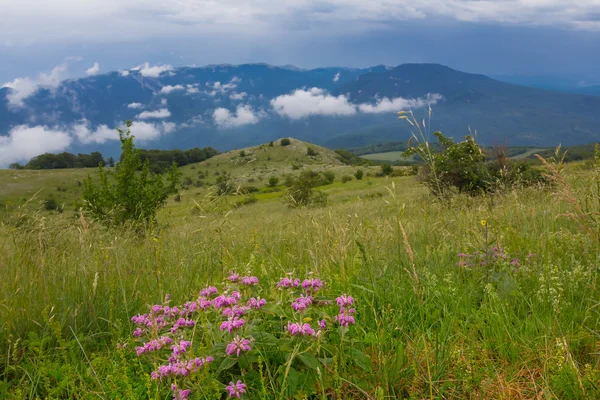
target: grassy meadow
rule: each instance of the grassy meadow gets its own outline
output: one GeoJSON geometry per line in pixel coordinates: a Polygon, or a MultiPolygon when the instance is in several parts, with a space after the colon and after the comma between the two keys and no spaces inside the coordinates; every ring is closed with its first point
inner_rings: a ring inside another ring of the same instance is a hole
{"type": "MultiPolygon", "coordinates": [[[[283,298],[274,284],[289,273],[302,279],[311,276],[324,280],[330,296],[353,295],[356,324],[325,337],[334,357],[319,359],[315,366],[322,384],[290,387],[293,371],[302,371],[302,364],[292,356],[284,359],[288,366],[282,382],[277,364],[259,358],[260,378],[253,387],[250,371],[243,367],[205,369],[201,377],[186,381],[192,398],[219,399],[228,397],[222,385],[245,376],[248,387],[243,399],[299,398],[439,399],[600,399],[600,289],[598,285],[599,247],[593,223],[589,232],[568,214],[575,211],[573,204],[562,200],[556,193],[560,188],[522,188],[489,197],[456,197],[447,202],[434,201],[414,177],[376,178],[377,167],[366,167],[364,179],[341,183],[340,177],[353,174],[356,168],[339,164],[322,148],[317,158],[305,159],[303,148],[291,158],[281,153],[290,149],[264,147],[249,149],[256,161],[235,151],[183,169],[184,175],[196,180],[199,171],[208,172],[201,187],[192,185],[160,212],[158,226],[143,233],[109,230],[71,211],[49,212],[39,206],[38,198],[0,215],[0,399],[117,399],[134,398],[173,399],[170,389],[149,378],[155,364],[143,362],[134,352],[132,316],[146,312],[149,305],[162,303],[168,293],[175,305],[197,298],[200,290],[210,284],[219,284],[233,271],[258,277],[260,292],[272,299],[283,298]],[[285,192],[265,190],[269,176],[295,172],[297,162],[304,168],[325,169],[336,172],[334,184],[318,188],[329,195],[326,207],[291,209],[282,200],[285,192]],[[240,205],[245,195],[214,196],[209,188],[217,170],[229,173],[239,185],[257,185],[254,202],[240,205]],[[350,350],[366,356],[360,363],[347,359],[350,350]]],[[[37,190],[56,191],[55,185],[78,181],[87,171],[19,171],[28,178],[13,180],[28,191],[14,189],[6,198],[17,199],[37,190]]],[[[588,201],[592,172],[569,165],[564,173],[575,200],[588,201]]],[[[75,202],[77,185],[72,184],[67,192],[75,202]]],[[[3,170],[0,179],[13,179],[3,170]]],[[[273,307],[290,307],[284,302],[273,307]]]]}

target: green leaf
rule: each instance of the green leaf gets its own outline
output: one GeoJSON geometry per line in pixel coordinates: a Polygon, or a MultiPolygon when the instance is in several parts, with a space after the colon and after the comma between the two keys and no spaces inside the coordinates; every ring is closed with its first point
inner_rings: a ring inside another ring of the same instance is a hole
{"type": "Polygon", "coordinates": [[[220,365],[217,371],[217,375],[221,372],[229,369],[236,365],[238,360],[235,358],[225,358],[220,365]]]}
{"type": "Polygon", "coordinates": [[[314,370],[316,370],[319,368],[320,364],[319,362],[312,353],[306,352],[307,353],[302,353],[298,355],[298,357],[305,365],[314,370]]]}
{"type": "Polygon", "coordinates": [[[353,359],[357,366],[361,368],[366,371],[370,371],[372,367],[371,360],[367,355],[360,351],[356,349],[350,349],[349,353],[350,353],[351,358],[353,359]]]}

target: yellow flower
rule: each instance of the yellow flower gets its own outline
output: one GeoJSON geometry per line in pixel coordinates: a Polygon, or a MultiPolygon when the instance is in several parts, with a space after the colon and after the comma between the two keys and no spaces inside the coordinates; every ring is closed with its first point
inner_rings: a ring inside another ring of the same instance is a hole
{"type": "Polygon", "coordinates": [[[303,322],[308,323],[310,323],[312,320],[312,318],[308,317],[306,318],[305,319],[304,317],[303,322]]]}
{"type": "Polygon", "coordinates": [[[483,220],[480,220],[480,223],[482,227],[485,227],[487,225],[487,221],[485,219],[481,219],[483,220]]]}

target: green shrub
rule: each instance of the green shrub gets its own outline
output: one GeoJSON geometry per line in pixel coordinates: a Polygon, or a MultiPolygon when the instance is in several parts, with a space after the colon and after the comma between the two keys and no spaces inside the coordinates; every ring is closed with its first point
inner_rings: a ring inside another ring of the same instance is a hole
{"type": "Polygon", "coordinates": [[[392,166],[391,165],[386,163],[386,164],[381,165],[380,177],[381,176],[388,176],[393,173],[394,170],[392,166]]]}
{"type": "Polygon", "coordinates": [[[354,175],[357,180],[362,180],[364,173],[362,169],[358,169],[355,173],[354,175]]]}
{"type": "Polygon", "coordinates": [[[281,139],[280,144],[281,146],[286,147],[284,146],[289,146],[291,143],[290,139],[288,138],[283,138],[285,139],[281,139]]]}
{"type": "Polygon", "coordinates": [[[307,156],[311,157],[315,157],[318,156],[319,153],[312,147],[309,146],[307,149],[307,156]]]}
{"type": "Polygon", "coordinates": [[[271,176],[268,181],[268,182],[267,186],[271,188],[278,186],[279,182],[279,178],[275,176],[271,176]]]}
{"type": "Polygon", "coordinates": [[[335,178],[335,173],[331,171],[326,171],[322,173],[322,174],[325,180],[324,184],[327,185],[327,184],[331,184],[334,182],[335,178]]]}
{"type": "Polygon", "coordinates": [[[292,207],[296,207],[325,205],[327,201],[327,196],[324,192],[315,191],[314,188],[321,185],[322,179],[318,173],[311,170],[305,170],[298,177],[286,176],[287,196],[288,204],[292,207]]]}
{"type": "Polygon", "coordinates": [[[235,207],[238,208],[247,205],[253,204],[258,202],[258,200],[255,196],[251,195],[253,196],[248,196],[243,198],[235,203],[235,207]]]}
{"type": "Polygon", "coordinates": [[[172,165],[165,182],[161,176],[151,173],[148,160],[142,166],[140,155],[133,142],[134,136],[130,133],[131,121],[127,121],[127,131],[119,130],[122,151],[121,160],[110,174],[101,164],[98,168],[100,180],[100,186],[95,186],[90,175],[84,182],[83,198],[85,211],[91,216],[107,225],[122,225],[127,222],[137,223],[150,223],[154,221],[158,209],[164,205],[170,195],[176,193],[179,185],[180,173],[175,164],[172,165]]]}
{"type": "Polygon", "coordinates": [[[348,175],[344,175],[341,179],[341,182],[345,184],[346,183],[352,181],[352,177],[348,175]]]}
{"type": "Polygon", "coordinates": [[[57,211],[62,212],[62,206],[58,204],[58,203],[53,197],[49,197],[43,200],[43,205],[46,210],[51,211],[57,211]]]}

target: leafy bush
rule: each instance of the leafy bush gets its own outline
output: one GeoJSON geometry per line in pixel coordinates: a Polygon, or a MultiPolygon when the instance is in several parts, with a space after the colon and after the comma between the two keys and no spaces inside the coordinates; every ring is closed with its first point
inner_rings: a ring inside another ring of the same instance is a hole
{"type": "MultiPolygon", "coordinates": [[[[488,153],[478,145],[473,137],[467,134],[462,142],[457,142],[445,136],[440,132],[433,132],[438,142],[437,146],[432,146],[425,138],[424,128],[410,112],[412,126],[416,127],[420,135],[420,139],[413,134],[417,144],[410,147],[404,152],[404,156],[410,156],[417,155],[425,161],[425,165],[420,172],[420,178],[435,196],[440,197],[445,196],[455,191],[472,195],[492,192],[501,188],[518,184],[531,184],[545,181],[540,171],[534,171],[527,162],[510,164],[504,148],[495,148],[495,160],[488,162],[488,153]]],[[[401,114],[400,118],[408,119],[408,115],[401,114]]]]}
{"type": "Polygon", "coordinates": [[[274,143],[275,142],[271,141],[270,140],[269,147],[274,147],[274,143]]]}
{"type": "Polygon", "coordinates": [[[362,180],[364,173],[362,169],[358,169],[355,173],[354,175],[357,180],[362,180]]]}
{"type": "Polygon", "coordinates": [[[46,210],[51,211],[57,211],[62,212],[63,210],[61,205],[59,205],[57,201],[52,197],[47,198],[43,200],[43,205],[46,210]]]}
{"type": "Polygon", "coordinates": [[[386,164],[381,165],[380,177],[381,176],[388,176],[393,173],[394,170],[392,166],[391,165],[386,163],[386,164]]]}
{"type": "Polygon", "coordinates": [[[279,182],[279,178],[275,176],[271,176],[268,181],[268,182],[267,186],[271,188],[278,186],[279,182]]]}
{"type": "Polygon", "coordinates": [[[155,219],[157,210],[164,205],[170,195],[176,193],[179,183],[180,173],[174,163],[171,168],[165,183],[162,177],[151,173],[148,159],[142,164],[139,153],[133,142],[134,136],[130,133],[131,121],[127,121],[127,132],[118,128],[122,151],[121,160],[109,174],[101,165],[98,170],[100,179],[100,186],[95,186],[90,175],[85,181],[83,194],[84,208],[91,216],[107,225],[122,225],[128,221],[135,224],[142,223],[152,223],[155,219]]]}
{"type": "Polygon", "coordinates": [[[352,177],[348,175],[344,175],[341,179],[341,182],[345,184],[346,183],[352,181],[352,177]]]}
{"type": "Polygon", "coordinates": [[[280,144],[281,146],[286,147],[284,146],[289,146],[291,143],[290,139],[288,138],[283,138],[285,139],[281,139],[280,144]]]}
{"type": "Polygon", "coordinates": [[[319,153],[312,147],[309,146],[307,149],[307,156],[311,157],[315,157],[318,156],[319,153]]]}
{"type": "Polygon", "coordinates": [[[322,174],[325,180],[324,184],[327,185],[327,184],[331,184],[334,182],[335,178],[335,173],[331,171],[326,171],[322,173],[322,174]]]}
{"type": "Polygon", "coordinates": [[[235,189],[233,184],[231,181],[229,176],[225,173],[222,175],[218,176],[217,180],[216,181],[216,191],[218,195],[222,196],[233,193],[235,189]]]}
{"type": "Polygon", "coordinates": [[[287,195],[288,202],[291,207],[298,207],[314,205],[325,205],[327,201],[327,197],[325,193],[313,190],[316,186],[322,186],[323,180],[320,174],[311,170],[305,170],[298,177],[288,176],[286,177],[287,195]]]}

